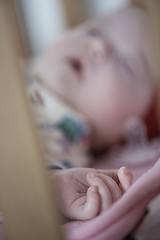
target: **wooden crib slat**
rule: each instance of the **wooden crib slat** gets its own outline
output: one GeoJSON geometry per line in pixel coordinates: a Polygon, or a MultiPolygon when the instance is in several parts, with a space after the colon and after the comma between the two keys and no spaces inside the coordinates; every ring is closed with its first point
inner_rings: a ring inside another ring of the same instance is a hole
{"type": "Polygon", "coordinates": [[[155,66],[154,65],[156,79],[157,81],[157,89],[156,87],[157,100],[158,104],[157,105],[157,112],[159,128],[159,133],[160,131],[160,1],[158,0],[132,0],[132,3],[137,5],[143,8],[144,7],[147,11],[149,13],[151,24],[151,33],[150,31],[152,41],[153,49],[153,53],[155,60],[154,62],[155,66]]]}
{"type": "Polygon", "coordinates": [[[155,72],[157,80],[157,90],[156,88],[157,100],[158,104],[157,105],[157,111],[159,131],[160,131],[160,1],[158,0],[148,0],[144,1],[144,0],[143,1],[146,5],[147,6],[150,17],[151,23],[151,31],[153,46],[153,51],[155,59],[155,72]]]}
{"type": "Polygon", "coordinates": [[[11,1],[7,0],[0,0],[0,197],[1,209],[4,215],[6,231],[8,240],[57,240],[62,239],[60,232],[59,217],[53,200],[44,165],[41,152],[37,138],[28,102],[24,92],[22,77],[18,65],[18,54],[20,50],[17,32],[15,31],[16,25],[15,19],[13,17],[13,6],[11,1]]]}
{"type": "Polygon", "coordinates": [[[158,0],[147,0],[146,3],[149,10],[150,18],[151,18],[152,30],[152,34],[153,46],[155,61],[155,69],[157,80],[157,88],[156,90],[157,94],[158,110],[157,108],[158,113],[158,117],[159,129],[160,131],[160,1],[158,0]]]}
{"type": "Polygon", "coordinates": [[[65,15],[68,27],[71,28],[76,26],[82,23],[85,19],[85,15],[84,8],[85,10],[84,1],[74,0],[61,0],[62,4],[63,4],[64,10],[65,15]]]}
{"type": "Polygon", "coordinates": [[[132,0],[133,3],[143,7],[148,11],[150,17],[151,23],[151,31],[153,43],[153,48],[154,54],[156,61],[155,60],[156,67],[155,67],[157,75],[160,76],[160,67],[159,69],[160,63],[160,30],[159,26],[160,20],[160,1],[158,0],[132,0]]]}

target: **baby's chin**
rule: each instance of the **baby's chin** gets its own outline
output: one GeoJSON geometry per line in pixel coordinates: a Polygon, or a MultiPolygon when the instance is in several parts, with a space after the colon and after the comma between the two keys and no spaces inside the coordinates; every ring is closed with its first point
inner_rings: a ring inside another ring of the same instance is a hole
{"type": "Polygon", "coordinates": [[[105,136],[103,136],[103,139],[100,135],[98,136],[94,135],[92,139],[92,143],[91,150],[95,153],[101,153],[105,152],[108,148],[117,143],[121,141],[121,139],[122,139],[120,135],[117,135],[113,134],[113,135],[109,137],[105,136]]]}

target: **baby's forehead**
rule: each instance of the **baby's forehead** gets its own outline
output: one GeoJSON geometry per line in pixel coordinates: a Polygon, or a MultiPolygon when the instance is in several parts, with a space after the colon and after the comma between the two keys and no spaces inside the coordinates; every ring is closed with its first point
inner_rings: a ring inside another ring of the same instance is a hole
{"type": "Polygon", "coordinates": [[[88,30],[91,28],[101,27],[105,28],[105,26],[108,27],[108,25],[114,22],[114,23],[118,25],[122,22],[121,21],[124,23],[126,22],[126,18],[129,22],[135,22],[139,21],[142,16],[146,16],[146,12],[144,10],[133,5],[134,6],[128,6],[113,13],[109,13],[102,16],[98,17],[94,19],[89,20],[82,24],[77,28],[73,29],[75,30],[80,29],[78,30],[82,30],[82,29],[87,31],[88,30]]]}
{"type": "Polygon", "coordinates": [[[96,36],[97,35],[104,37],[104,40],[109,40],[112,45],[121,49],[127,50],[127,46],[131,51],[131,46],[136,49],[139,47],[142,51],[145,46],[149,47],[148,44],[148,17],[144,10],[141,9],[134,6],[130,6],[116,12],[112,14],[106,15],[96,19],[92,20],[89,21],[81,25],[70,32],[70,36],[73,36],[77,34],[82,34],[82,38],[83,38],[83,34],[87,34],[96,36]]]}
{"type": "Polygon", "coordinates": [[[104,40],[109,40],[111,44],[116,45],[119,49],[124,47],[125,51],[128,45],[130,51],[130,46],[142,48],[142,52],[144,47],[143,45],[147,45],[148,38],[147,33],[148,35],[148,17],[145,11],[134,6],[130,6],[120,10],[114,13],[100,17],[96,19],[93,19],[85,23],[74,29],[70,32],[70,36],[71,38],[79,34],[82,34],[82,38],[83,38],[83,34],[87,34],[96,36],[97,35],[104,37],[104,40]],[[126,47],[124,46],[126,43],[126,47]]]}

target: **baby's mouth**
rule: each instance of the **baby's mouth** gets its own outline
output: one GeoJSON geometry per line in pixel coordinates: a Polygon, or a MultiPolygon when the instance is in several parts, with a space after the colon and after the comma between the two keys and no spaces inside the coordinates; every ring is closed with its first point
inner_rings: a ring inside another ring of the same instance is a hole
{"type": "Polygon", "coordinates": [[[77,57],[72,57],[67,59],[69,60],[67,61],[71,70],[74,74],[78,80],[82,80],[82,79],[84,75],[84,66],[82,61],[83,60],[77,57]]]}

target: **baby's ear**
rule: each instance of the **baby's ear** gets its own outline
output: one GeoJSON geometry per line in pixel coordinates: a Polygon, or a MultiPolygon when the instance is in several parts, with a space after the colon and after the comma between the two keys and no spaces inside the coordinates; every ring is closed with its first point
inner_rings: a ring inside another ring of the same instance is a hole
{"type": "Polygon", "coordinates": [[[137,117],[132,117],[134,118],[130,118],[126,123],[124,127],[123,136],[124,134],[125,139],[129,145],[135,146],[139,146],[138,147],[146,145],[146,144],[148,141],[147,132],[147,128],[144,122],[141,118],[137,117]]]}

